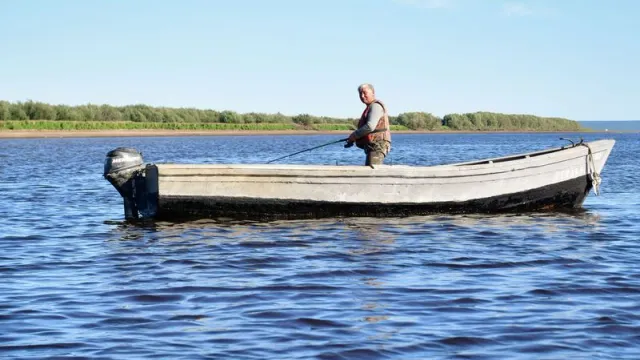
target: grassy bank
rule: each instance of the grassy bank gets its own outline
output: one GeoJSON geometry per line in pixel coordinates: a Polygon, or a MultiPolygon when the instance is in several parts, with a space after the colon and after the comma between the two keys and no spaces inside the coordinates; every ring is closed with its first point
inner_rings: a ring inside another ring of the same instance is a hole
{"type": "Polygon", "coordinates": [[[0,130],[213,130],[246,130],[255,131],[278,130],[295,130],[298,128],[293,124],[266,123],[262,124],[239,124],[217,123],[173,123],[151,122],[113,121],[76,121],[54,120],[23,120],[21,121],[0,121],[0,130]]]}
{"type": "MultiPolygon", "coordinates": [[[[273,114],[257,113],[240,113],[228,110],[220,111],[208,109],[154,107],[140,104],[123,106],[99,105],[92,104],[73,106],[49,104],[31,101],[12,103],[0,100],[0,121],[4,121],[0,129],[17,130],[110,130],[118,129],[199,130],[314,130],[325,131],[342,130],[347,131],[353,129],[359,121],[355,118],[338,118],[305,114],[291,116],[278,113],[273,114]]],[[[407,112],[388,117],[393,130],[444,131],[575,131],[585,130],[577,121],[554,117],[544,117],[522,114],[507,114],[487,112],[481,112],[458,114],[449,114],[439,117],[427,112],[407,112]]]]}
{"type": "MultiPolygon", "coordinates": [[[[114,121],[76,121],[54,120],[10,120],[8,121],[0,121],[0,130],[74,130],[185,130],[208,131],[271,131],[294,130],[339,131],[351,131],[355,128],[349,124],[315,124],[306,126],[290,123],[256,123],[246,124],[224,123],[174,123],[152,122],[114,121]]],[[[391,130],[408,130],[406,127],[399,125],[393,125],[391,130]]]]}

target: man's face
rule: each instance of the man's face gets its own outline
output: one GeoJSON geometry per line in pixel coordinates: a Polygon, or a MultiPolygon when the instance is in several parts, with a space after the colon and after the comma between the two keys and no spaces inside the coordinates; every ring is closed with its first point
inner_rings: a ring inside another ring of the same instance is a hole
{"type": "Polygon", "coordinates": [[[370,88],[366,87],[363,87],[360,92],[360,100],[364,103],[368,105],[369,104],[374,100],[374,96],[373,92],[370,88]]]}

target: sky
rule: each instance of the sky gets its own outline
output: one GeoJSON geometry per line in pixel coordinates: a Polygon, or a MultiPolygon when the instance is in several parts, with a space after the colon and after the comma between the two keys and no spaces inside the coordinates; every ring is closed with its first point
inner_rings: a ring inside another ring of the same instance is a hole
{"type": "Polygon", "coordinates": [[[358,117],[363,109],[356,90],[360,83],[373,83],[377,97],[386,104],[391,115],[419,110],[437,115],[483,111],[561,117],[577,120],[639,120],[640,112],[640,1],[632,0],[313,0],[4,0],[0,2],[0,99],[12,102],[31,100],[66,105],[95,104],[126,105],[131,104],[269,113],[298,114],[338,117],[358,117]]]}

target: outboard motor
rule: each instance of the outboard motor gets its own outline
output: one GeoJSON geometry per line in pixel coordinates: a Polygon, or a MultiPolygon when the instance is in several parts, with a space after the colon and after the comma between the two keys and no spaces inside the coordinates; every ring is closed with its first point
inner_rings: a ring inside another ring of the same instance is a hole
{"type": "Polygon", "coordinates": [[[105,161],[103,176],[112,184],[124,199],[125,219],[138,219],[138,210],[135,199],[135,177],[143,167],[143,161],[142,154],[134,148],[119,147],[107,153],[105,161]]]}

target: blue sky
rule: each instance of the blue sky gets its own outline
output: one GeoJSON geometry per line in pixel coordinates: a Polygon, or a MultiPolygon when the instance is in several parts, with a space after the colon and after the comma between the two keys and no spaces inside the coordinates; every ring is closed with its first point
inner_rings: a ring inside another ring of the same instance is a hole
{"type": "Polygon", "coordinates": [[[374,83],[378,97],[387,103],[391,115],[411,111],[425,111],[440,116],[450,113],[489,111],[566,117],[577,120],[617,120],[640,119],[640,6],[640,0],[597,1],[593,0],[530,1],[476,0],[334,0],[317,1],[287,0],[151,0],[56,0],[9,0],[0,3],[0,99],[14,102],[28,100],[74,105],[87,103],[119,105],[142,103],[155,106],[190,107],[232,111],[358,117],[362,108],[356,89],[361,82],[374,83]]]}

